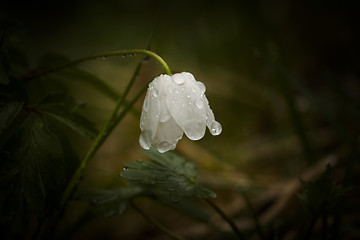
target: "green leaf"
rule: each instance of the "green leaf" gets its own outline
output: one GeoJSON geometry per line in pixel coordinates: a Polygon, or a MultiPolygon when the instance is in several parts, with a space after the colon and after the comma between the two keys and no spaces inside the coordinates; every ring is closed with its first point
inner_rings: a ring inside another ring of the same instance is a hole
{"type": "MultiPolygon", "coordinates": [[[[74,80],[78,80],[83,81],[101,92],[105,95],[114,100],[119,99],[121,95],[115,89],[108,85],[102,80],[98,77],[93,74],[81,69],[77,67],[70,67],[63,69],[59,72],[53,73],[64,78],[74,80]]],[[[39,64],[39,69],[44,69],[58,66],[66,63],[70,61],[70,59],[64,56],[57,54],[46,54],[42,59],[39,64]]]]}
{"type": "Polygon", "coordinates": [[[82,81],[87,84],[91,86],[97,90],[101,92],[106,96],[113,100],[118,100],[121,96],[121,94],[116,90],[110,86],[101,79],[93,74],[79,68],[73,67],[65,69],[58,73],[66,78],[70,78],[70,79],[82,81]]]}
{"type": "Polygon", "coordinates": [[[89,120],[83,116],[76,113],[79,108],[84,105],[83,102],[77,100],[71,97],[61,93],[51,93],[41,101],[41,104],[37,108],[41,110],[44,113],[69,127],[75,131],[79,134],[90,139],[94,139],[98,135],[98,131],[93,123],[89,120]]]}
{"type": "Polygon", "coordinates": [[[19,101],[13,101],[15,102],[10,102],[0,105],[0,117],[1,115],[0,122],[0,136],[2,135],[5,130],[6,129],[11,125],[18,115],[22,109],[24,103],[19,101]]]}
{"type": "Polygon", "coordinates": [[[8,141],[17,129],[19,125],[24,120],[25,116],[22,115],[24,114],[20,114],[23,107],[24,102],[20,101],[12,101],[10,102],[6,102],[1,104],[0,107],[0,117],[1,115],[0,122],[0,149],[2,149],[4,144],[8,141]]]}
{"type": "Polygon", "coordinates": [[[195,196],[201,198],[207,198],[211,197],[215,198],[216,194],[210,190],[197,184],[195,181],[197,174],[195,167],[192,163],[186,161],[181,157],[172,152],[160,153],[154,148],[152,148],[148,151],[144,151],[145,154],[153,160],[153,162],[140,160],[134,162],[126,163],[124,171],[119,175],[129,180],[138,182],[142,184],[145,184],[152,188],[154,193],[157,194],[159,190],[168,192],[169,196],[172,201],[180,201],[185,196],[195,196]]]}
{"type": "Polygon", "coordinates": [[[0,151],[1,158],[0,169],[0,192],[1,190],[0,202],[1,224],[7,224],[15,229],[9,230],[19,232],[26,231],[26,225],[31,217],[38,219],[44,217],[60,200],[62,192],[75,169],[78,162],[74,152],[69,148],[66,140],[54,132],[47,119],[33,112],[28,112],[26,118],[18,130],[4,146],[4,150],[0,151]],[[22,223],[22,229],[18,229],[18,223],[22,223]]]}
{"type": "Polygon", "coordinates": [[[105,217],[108,217],[116,215],[121,215],[126,209],[130,200],[135,197],[141,194],[144,190],[136,185],[131,187],[124,187],[116,189],[81,189],[75,194],[75,199],[89,201],[94,207],[93,211],[100,213],[105,217]]]}

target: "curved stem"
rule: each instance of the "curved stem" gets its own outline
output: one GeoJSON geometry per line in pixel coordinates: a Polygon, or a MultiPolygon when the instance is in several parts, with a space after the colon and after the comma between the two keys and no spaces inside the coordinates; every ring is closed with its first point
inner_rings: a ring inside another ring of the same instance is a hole
{"type": "Polygon", "coordinates": [[[239,239],[244,240],[246,239],[237,227],[233,220],[225,214],[222,210],[222,209],[209,199],[204,199],[222,218],[229,224],[233,231],[238,237],[239,239]]]}
{"type": "Polygon", "coordinates": [[[183,238],[177,235],[166,228],[157,221],[149,216],[142,210],[133,203],[135,202],[131,202],[131,206],[140,214],[150,223],[157,228],[162,232],[171,238],[177,240],[184,240],[183,238]]]}
{"type": "Polygon", "coordinates": [[[123,56],[137,54],[142,54],[150,56],[154,58],[163,66],[165,70],[168,75],[172,75],[172,73],[166,62],[158,55],[155,53],[151,51],[143,49],[134,49],[130,50],[123,50],[107,52],[92,55],[80,58],[61,65],[39,72],[35,72],[34,74],[23,77],[22,80],[28,81],[29,80],[41,77],[46,75],[63,69],[71,66],[91,60],[110,56],[123,56]]]}

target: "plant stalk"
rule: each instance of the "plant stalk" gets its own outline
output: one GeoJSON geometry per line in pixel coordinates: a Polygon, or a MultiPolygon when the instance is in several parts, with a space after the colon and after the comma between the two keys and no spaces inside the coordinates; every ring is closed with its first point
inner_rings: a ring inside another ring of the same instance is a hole
{"type": "Polygon", "coordinates": [[[238,237],[239,239],[244,240],[245,240],[245,238],[243,234],[240,231],[233,220],[222,211],[222,209],[209,199],[203,199],[223,218],[223,219],[229,224],[233,231],[238,237]]]}
{"type": "Polygon", "coordinates": [[[153,57],[154,58],[162,65],[168,75],[172,75],[172,73],[166,62],[158,55],[155,53],[151,51],[143,49],[134,49],[130,50],[123,50],[106,52],[92,55],[80,58],[77,59],[66,63],[43,71],[37,72],[27,75],[22,78],[23,81],[27,81],[41,77],[49,74],[66,68],[71,66],[91,60],[101,58],[112,56],[122,56],[138,54],[142,54],[153,57]]]}
{"type": "Polygon", "coordinates": [[[157,221],[148,215],[142,210],[132,201],[131,204],[132,207],[145,219],[151,224],[157,228],[162,232],[171,238],[177,240],[183,240],[185,239],[177,235],[165,227],[157,221]]]}

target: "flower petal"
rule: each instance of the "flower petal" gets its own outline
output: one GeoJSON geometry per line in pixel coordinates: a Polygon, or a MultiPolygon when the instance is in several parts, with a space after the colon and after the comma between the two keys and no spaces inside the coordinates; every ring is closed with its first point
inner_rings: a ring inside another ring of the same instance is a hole
{"type": "Polygon", "coordinates": [[[203,107],[204,103],[200,97],[203,96],[202,91],[196,81],[192,74],[184,72],[183,73],[175,74],[171,77],[177,79],[168,85],[172,92],[172,94],[168,94],[166,98],[166,102],[168,107],[169,112],[176,122],[185,133],[189,139],[194,140],[199,140],[204,136],[206,127],[205,110],[203,107]],[[181,85],[176,82],[183,82],[180,79],[181,77],[184,81],[181,85]]]}
{"type": "Polygon", "coordinates": [[[175,149],[177,142],[181,139],[183,135],[183,131],[182,130],[177,124],[172,117],[168,121],[159,123],[155,138],[153,139],[153,143],[157,148],[159,152],[166,152],[166,151],[175,149]]]}

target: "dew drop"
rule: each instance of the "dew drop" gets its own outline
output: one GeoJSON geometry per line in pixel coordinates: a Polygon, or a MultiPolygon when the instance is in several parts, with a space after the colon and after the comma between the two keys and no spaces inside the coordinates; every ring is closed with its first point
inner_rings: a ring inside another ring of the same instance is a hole
{"type": "Polygon", "coordinates": [[[187,96],[187,97],[189,100],[191,96],[190,95],[189,93],[187,96]]]}
{"type": "Polygon", "coordinates": [[[158,95],[158,91],[155,87],[153,91],[152,90],[152,95],[155,97],[159,96],[158,95]]]}
{"type": "Polygon", "coordinates": [[[124,171],[128,170],[128,167],[124,167],[123,169],[124,171]]]}
{"type": "Polygon", "coordinates": [[[184,84],[185,81],[183,77],[179,75],[176,74],[172,76],[172,80],[177,84],[179,85],[184,84]]]}
{"type": "Polygon", "coordinates": [[[103,56],[102,59],[105,60],[107,59],[107,56],[103,56]]]}
{"type": "Polygon", "coordinates": [[[220,123],[216,121],[213,121],[210,126],[210,130],[211,134],[215,136],[220,134],[222,131],[222,127],[220,123]]]}
{"type": "Polygon", "coordinates": [[[203,102],[199,99],[198,98],[195,102],[195,106],[196,104],[197,108],[202,109],[204,105],[203,106],[203,102]]]}
{"type": "Polygon", "coordinates": [[[165,141],[161,141],[163,142],[160,142],[157,146],[158,151],[161,153],[163,153],[172,149],[173,149],[173,144],[171,142],[165,141]]]}

